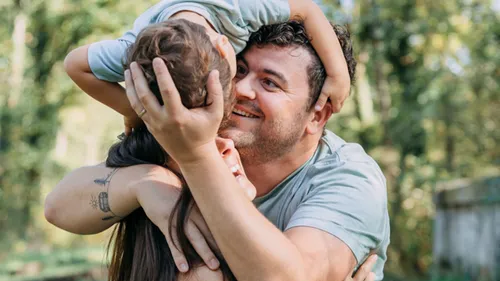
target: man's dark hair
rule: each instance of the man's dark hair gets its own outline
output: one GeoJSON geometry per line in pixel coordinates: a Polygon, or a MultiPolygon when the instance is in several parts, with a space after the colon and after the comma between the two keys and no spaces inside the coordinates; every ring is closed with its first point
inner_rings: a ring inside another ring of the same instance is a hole
{"type": "MultiPolygon", "coordinates": [[[[303,22],[295,20],[261,27],[258,31],[252,34],[247,45],[247,49],[255,45],[258,47],[263,47],[267,45],[272,45],[280,47],[304,47],[311,55],[312,61],[307,70],[310,90],[310,96],[307,108],[311,109],[319,97],[322,88],[326,78],[326,71],[323,64],[311,43],[312,38],[307,35],[303,22]]],[[[354,82],[354,77],[357,64],[353,54],[353,49],[349,31],[343,26],[331,24],[339,40],[348,68],[351,84],[354,82]]]]}

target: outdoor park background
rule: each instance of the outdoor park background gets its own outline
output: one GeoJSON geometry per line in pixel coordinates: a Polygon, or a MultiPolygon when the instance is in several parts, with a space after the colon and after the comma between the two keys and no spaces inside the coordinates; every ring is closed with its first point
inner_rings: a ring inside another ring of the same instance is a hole
{"type": "MultiPolygon", "coordinates": [[[[329,128],[348,141],[361,143],[383,168],[387,179],[392,232],[389,259],[386,266],[387,280],[430,280],[433,262],[432,249],[433,219],[437,211],[432,198],[438,183],[463,178],[480,178],[500,175],[500,3],[496,0],[383,0],[335,1],[321,2],[329,18],[338,23],[347,24],[352,32],[358,66],[356,85],[342,112],[332,118],[329,128]]],[[[46,222],[43,213],[43,203],[46,195],[66,172],[83,165],[95,164],[104,159],[106,151],[122,130],[122,120],[118,115],[90,99],[74,86],[63,70],[62,63],[66,54],[77,46],[99,40],[116,37],[131,26],[136,16],[156,1],[119,0],[1,0],[0,6],[0,280],[54,280],[58,277],[71,276],[75,278],[58,280],[105,280],[101,265],[105,260],[104,249],[109,233],[93,236],[76,236],[57,229],[46,222]]]]}

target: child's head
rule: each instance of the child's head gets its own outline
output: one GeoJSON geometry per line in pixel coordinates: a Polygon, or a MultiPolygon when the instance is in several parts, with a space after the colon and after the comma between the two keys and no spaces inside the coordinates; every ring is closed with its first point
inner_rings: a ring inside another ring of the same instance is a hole
{"type": "Polygon", "coordinates": [[[129,64],[135,61],[143,70],[151,90],[162,104],[163,103],[152,64],[153,59],[158,57],[164,60],[180,94],[183,104],[188,108],[205,106],[207,94],[206,84],[209,73],[213,70],[218,70],[220,74],[220,81],[224,91],[225,103],[225,117],[230,114],[233,98],[231,91],[231,85],[232,79],[228,62],[213,45],[203,26],[183,19],[172,19],[161,23],[149,26],[139,33],[135,43],[129,47],[125,67],[128,68],[129,64]]]}

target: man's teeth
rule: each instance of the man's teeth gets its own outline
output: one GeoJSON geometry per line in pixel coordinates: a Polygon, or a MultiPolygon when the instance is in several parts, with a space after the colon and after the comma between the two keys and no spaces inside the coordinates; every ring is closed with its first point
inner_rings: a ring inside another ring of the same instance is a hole
{"type": "Polygon", "coordinates": [[[241,115],[245,117],[254,118],[259,118],[256,116],[243,111],[237,109],[233,109],[233,112],[239,115],[241,115]]]}

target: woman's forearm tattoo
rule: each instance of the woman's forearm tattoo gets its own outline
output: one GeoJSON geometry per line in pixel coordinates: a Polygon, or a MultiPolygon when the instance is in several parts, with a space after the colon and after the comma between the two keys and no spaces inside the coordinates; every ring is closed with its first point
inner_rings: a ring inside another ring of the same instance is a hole
{"type": "Polygon", "coordinates": [[[103,187],[107,190],[101,192],[96,196],[91,194],[91,199],[89,203],[91,207],[95,209],[99,208],[102,212],[107,213],[101,220],[110,220],[116,218],[122,219],[122,217],[118,216],[111,210],[109,202],[108,194],[111,180],[118,170],[118,168],[114,168],[106,177],[97,179],[94,180],[94,183],[103,187]]]}

